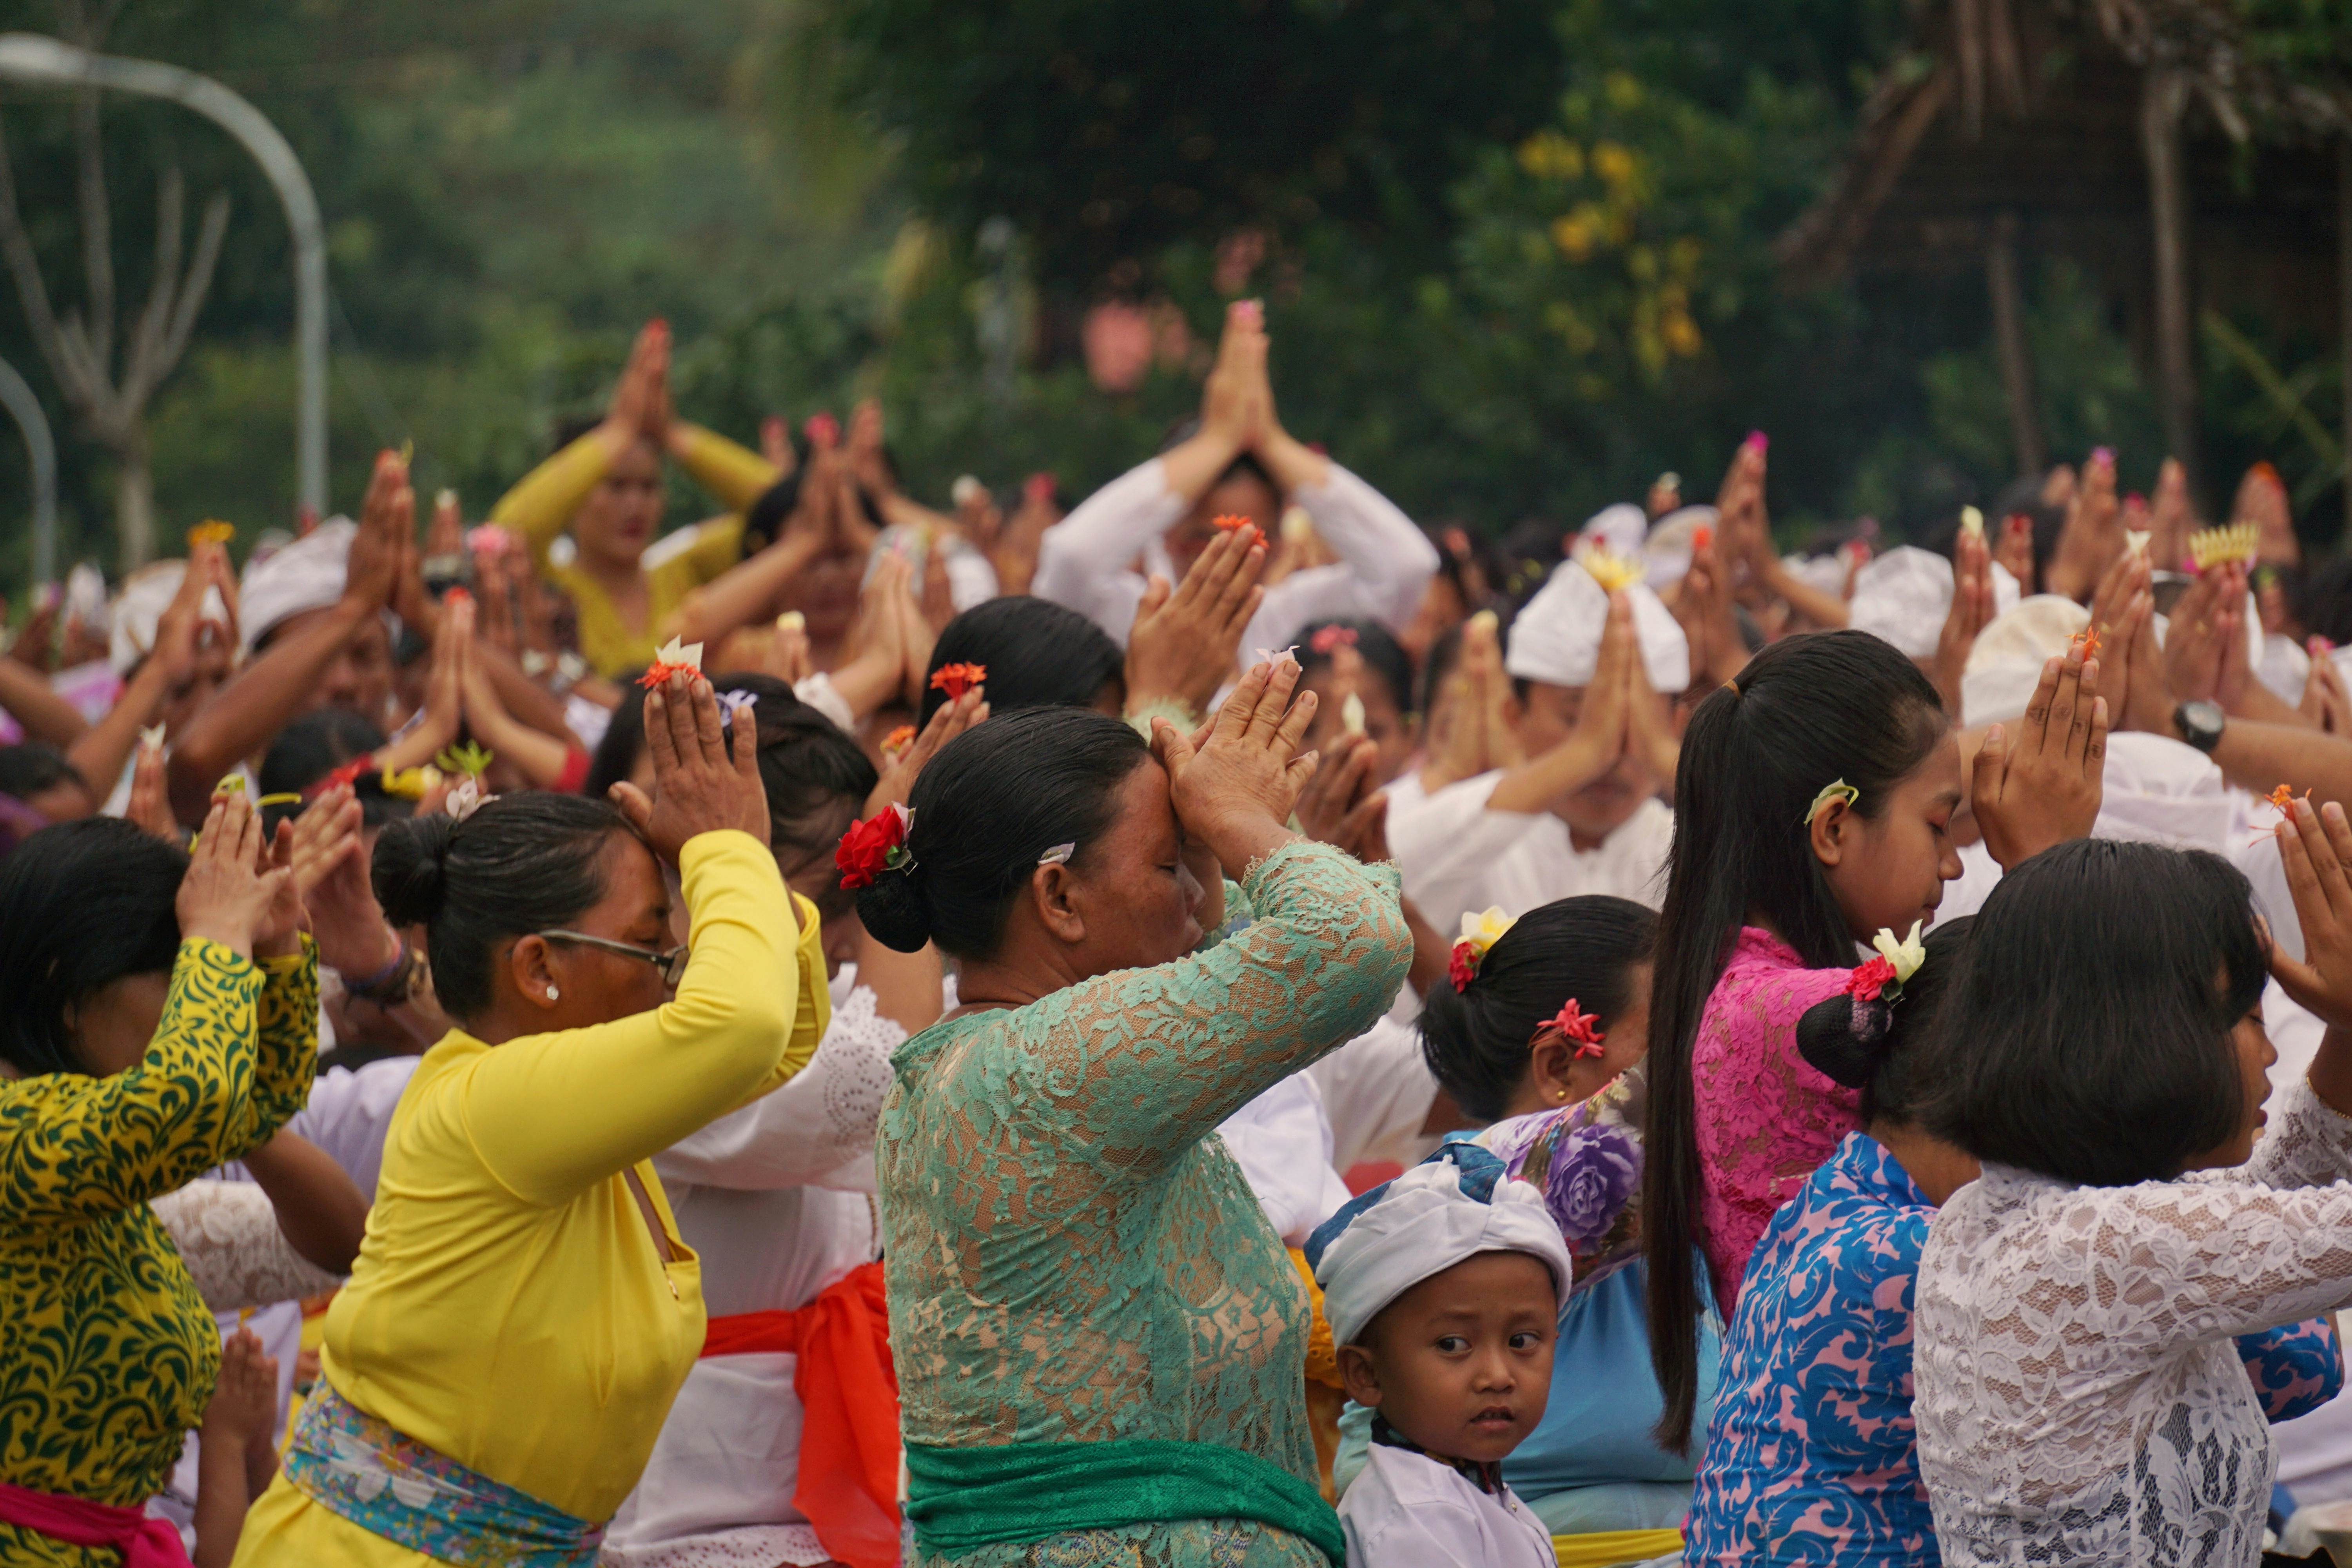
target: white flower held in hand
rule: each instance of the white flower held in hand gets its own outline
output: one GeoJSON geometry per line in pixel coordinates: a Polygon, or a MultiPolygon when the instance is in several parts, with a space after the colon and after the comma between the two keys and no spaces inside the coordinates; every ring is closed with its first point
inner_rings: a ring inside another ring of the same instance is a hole
{"type": "Polygon", "coordinates": [[[1344,734],[1352,737],[1360,737],[1366,733],[1365,721],[1366,718],[1364,705],[1357,693],[1349,692],[1343,700],[1340,709],[1340,717],[1344,734]]]}

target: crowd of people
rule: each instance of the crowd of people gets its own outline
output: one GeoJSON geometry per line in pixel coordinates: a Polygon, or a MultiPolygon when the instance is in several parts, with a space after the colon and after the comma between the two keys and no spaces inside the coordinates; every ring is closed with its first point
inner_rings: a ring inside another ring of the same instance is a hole
{"type": "Polygon", "coordinates": [[[1891,547],[1867,525],[1775,543],[1765,436],[1738,444],[1709,503],[1673,477],[1578,526],[1421,524],[1279,418],[1261,308],[1233,304],[1195,421],[1065,515],[1055,482],[959,480],[943,511],[905,493],[874,403],[737,444],[672,412],[666,327],[642,332],[608,404],[475,521],[448,492],[420,511],[403,456],[381,454],[358,511],[294,533],[196,525],[184,556],[37,597],[0,666],[0,1562],[55,1568],[438,1563],[631,1568],[996,1565],[2244,1564],[2310,1555],[2352,1487],[2352,1416],[2335,1311],[2352,1298],[2352,564],[2305,561],[2275,473],[2248,473],[2223,519],[2200,519],[2178,463],[2142,499],[2102,450],[1891,547]],[[667,463],[709,492],[715,516],[666,530],[667,463]]]}

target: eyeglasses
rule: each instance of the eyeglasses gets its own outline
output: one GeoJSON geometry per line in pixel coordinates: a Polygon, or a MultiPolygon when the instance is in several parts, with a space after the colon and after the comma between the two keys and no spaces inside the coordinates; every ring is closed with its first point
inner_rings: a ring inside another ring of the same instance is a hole
{"type": "Polygon", "coordinates": [[[683,945],[664,951],[656,951],[634,944],[580,932],[558,929],[535,933],[544,940],[583,945],[646,961],[662,971],[664,983],[673,990],[680,984],[690,955],[689,948],[683,945]]]}

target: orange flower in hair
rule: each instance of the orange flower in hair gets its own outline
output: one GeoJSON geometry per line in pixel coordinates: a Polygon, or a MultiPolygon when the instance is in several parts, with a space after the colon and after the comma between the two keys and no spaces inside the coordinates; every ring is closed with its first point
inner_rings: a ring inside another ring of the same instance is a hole
{"type": "Polygon", "coordinates": [[[984,683],[987,672],[985,665],[958,662],[943,666],[931,676],[929,685],[932,689],[942,691],[950,702],[960,700],[967,691],[984,683]]]}

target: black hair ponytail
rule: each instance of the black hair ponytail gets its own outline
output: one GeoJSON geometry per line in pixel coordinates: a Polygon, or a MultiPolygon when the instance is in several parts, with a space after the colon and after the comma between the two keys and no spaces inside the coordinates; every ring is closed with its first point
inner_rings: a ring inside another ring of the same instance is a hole
{"type": "Polygon", "coordinates": [[[1620,898],[1593,895],[1557,900],[1524,914],[1488,951],[1470,984],[1458,993],[1449,980],[1437,983],[1424,1000],[1418,1024],[1424,1058],[1435,1078],[1467,1114],[1484,1123],[1500,1120],[1528,1074],[1534,1036],[1571,998],[1606,1028],[1632,1002],[1632,970],[1650,956],[1657,918],[1643,905],[1620,898]]]}
{"type": "Polygon", "coordinates": [[[1860,791],[1853,810],[1867,819],[1883,809],[1889,790],[1927,757],[1948,728],[1936,688],[1904,654],[1867,632],[1845,630],[1790,637],[1768,647],[1696,709],[1682,746],[1676,776],[1676,823],[1659,928],[1650,1024],[1648,1130],[1642,1202],[1652,1360],[1664,1403],[1654,1436],[1671,1452],[1687,1453],[1698,1381],[1698,1282],[1691,1265],[1702,1185],[1689,1059],[1701,1016],[1740,928],[1753,921],[1770,926],[1811,967],[1832,968],[1853,963],[1853,940],[1801,827],[1809,806],[1822,787],[1841,778],[1860,791]]]}

